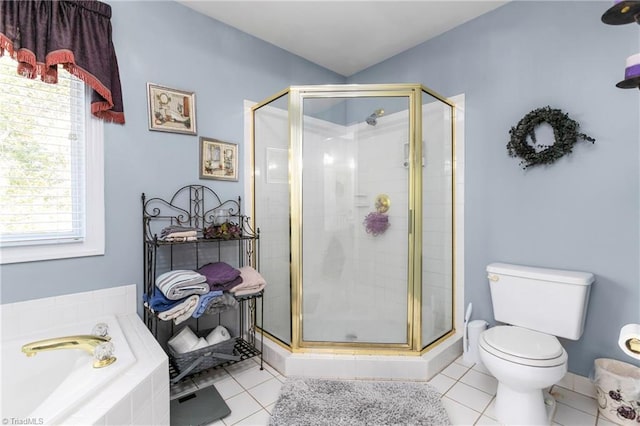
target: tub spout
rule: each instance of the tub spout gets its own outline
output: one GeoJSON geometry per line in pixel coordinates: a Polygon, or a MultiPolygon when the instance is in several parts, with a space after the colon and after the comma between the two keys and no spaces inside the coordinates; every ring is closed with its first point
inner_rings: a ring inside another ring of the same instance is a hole
{"type": "Polygon", "coordinates": [[[94,357],[93,368],[99,368],[104,367],[113,363],[116,359],[113,355],[113,345],[109,336],[83,335],[67,336],[47,339],[31,342],[22,346],[22,351],[28,357],[32,357],[41,352],[56,350],[80,349],[90,354],[94,357]]]}

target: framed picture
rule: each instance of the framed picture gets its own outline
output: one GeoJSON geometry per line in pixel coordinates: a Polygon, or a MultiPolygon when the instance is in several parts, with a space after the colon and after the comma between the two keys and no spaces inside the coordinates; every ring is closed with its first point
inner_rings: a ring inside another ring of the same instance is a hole
{"type": "Polygon", "coordinates": [[[200,137],[200,162],[199,166],[200,170],[199,175],[201,179],[209,179],[233,181],[238,181],[238,151],[237,144],[229,143],[204,137],[200,137]]]}
{"type": "Polygon", "coordinates": [[[196,135],[195,93],[164,87],[151,83],[147,83],[148,99],[148,108],[149,130],[188,134],[192,135],[196,135]]]}

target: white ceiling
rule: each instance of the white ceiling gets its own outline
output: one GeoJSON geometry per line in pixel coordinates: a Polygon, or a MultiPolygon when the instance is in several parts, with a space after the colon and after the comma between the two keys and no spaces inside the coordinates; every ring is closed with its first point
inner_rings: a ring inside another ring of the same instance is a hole
{"type": "Polygon", "coordinates": [[[445,32],[506,3],[508,1],[485,1],[481,0],[461,1],[437,1],[425,0],[403,1],[334,1],[330,0],[318,1],[293,0],[285,1],[257,0],[237,0],[233,1],[215,0],[177,0],[186,6],[338,73],[344,76],[349,76],[445,32]]]}

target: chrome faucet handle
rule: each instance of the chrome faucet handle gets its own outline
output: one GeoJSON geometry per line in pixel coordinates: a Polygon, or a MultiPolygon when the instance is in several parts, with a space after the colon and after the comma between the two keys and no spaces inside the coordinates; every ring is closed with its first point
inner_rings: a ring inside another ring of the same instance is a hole
{"type": "Polygon", "coordinates": [[[116,361],[116,357],[114,356],[115,348],[112,342],[104,342],[97,345],[94,351],[94,359],[93,368],[99,368],[104,367],[109,365],[116,361]]]}
{"type": "Polygon", "coordinates": [[[105,323],[100,322],[102,323],[97,323],[93,328],[91,334],[94,335],[102,337],[106,337],[108,334],[108,325],[105,323]]]}

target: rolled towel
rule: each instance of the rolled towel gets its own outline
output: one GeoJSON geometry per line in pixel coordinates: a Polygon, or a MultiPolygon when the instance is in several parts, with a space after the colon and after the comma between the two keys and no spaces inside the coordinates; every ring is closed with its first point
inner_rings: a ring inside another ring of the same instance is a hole
{"type": "Polygon", "coordinates": [[[207,347],[209,344],[207,340],[203,337],[200,337],[197,342],[190,350],[191,351],[193,351],[207,347]]]}
{"type": "Polygon", "coordinates": [[[181,303],[166,311],[157,314],[159,319],[166,321],[173,320],[175,325],[177,325],[191,317],[196,308],[198,307],[199,295],[191,295],[183,300],[181,303]]]}
{"type": "Polygon", "coordinates": [[[176,353],[185,353],[191,351],[194,346],[198,344],[199,340],[195,333],[187,326],[179,332],[169,339],[168,344],[176,353]]]}
{"type": "Polygon", "coordinates": [[[156,286],[169,300],[177,300],[195,294],[207,294],[210,290],[209,286],[206,282],[206,277],[194,271],[188,270],[171,270],[157,277],[156,282],[156,286]]]}
{"type": "Polygon", "coordinates": [[[214,329],[207,335],[206,340],[210,346],[230,339],[231,337],[227,329],[220,325],[214,329]]]}
{"type": "Polygon", "coordinates": [[[236,296],[240,296],[252,294],[262,291],[266,285],[266,281],[255,269],[250,266],[245,266],[240,268],[242,283],[228,290],[236,296]]]}

